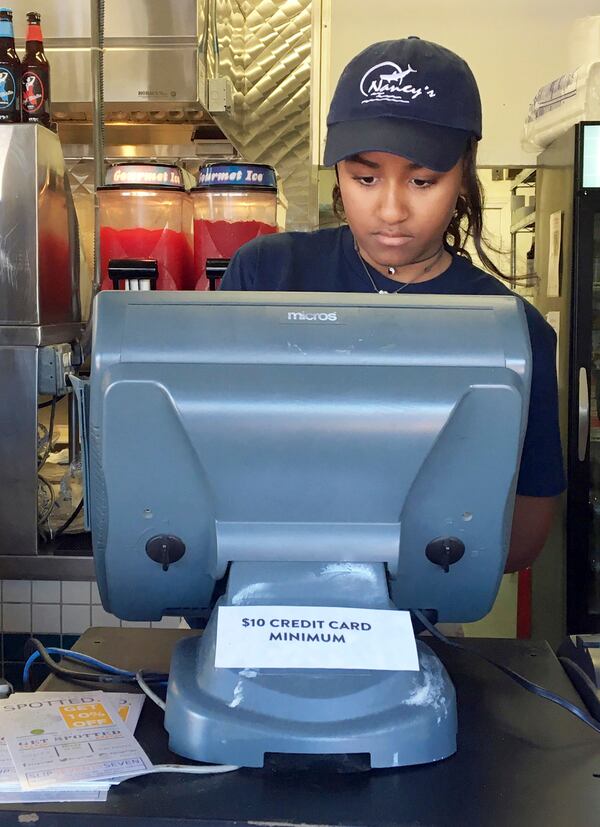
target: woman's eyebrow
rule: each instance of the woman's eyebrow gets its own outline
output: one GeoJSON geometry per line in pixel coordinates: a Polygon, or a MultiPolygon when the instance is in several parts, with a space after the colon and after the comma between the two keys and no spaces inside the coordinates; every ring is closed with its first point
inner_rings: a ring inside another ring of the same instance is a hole
{"type": "MultiPolygon", "coordinates": [[[[362,154],[359,153],[348,156],[345,160],[351,163],[359,163],[371,169],[379,169],[381,165],[365,157],[362,154]]],[[[427,170],[428,168],[420,164],[413,162],[409,162],[407,166],[410,171],[427,170]]]]}
{"type": "Polygon", "coordinates": [[[347,157],[346,161],[355,163],[359,163],[372,169],[379,169],[380,165],[377,163],[366,158],[359,153],[358,154],[354,154],[347,157]]]}

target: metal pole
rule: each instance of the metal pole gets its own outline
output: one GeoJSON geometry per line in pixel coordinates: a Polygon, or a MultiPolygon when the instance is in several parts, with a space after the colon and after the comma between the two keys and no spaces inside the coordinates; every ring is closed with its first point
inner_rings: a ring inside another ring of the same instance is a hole
{"type": "Polygon", "coordinates": [[[105,160],[104,107],[104,28],[105,0],[91,0],[90,4],[92,45],[91,46],[93,129],[93,146],[95,181],[94,204],[95,226],[94,235],[94,268],[93,295],[99,288],[101,281],[99,246],[99,207],[96,189],[104,184],[105,176],[104,164],[105,160]]]}

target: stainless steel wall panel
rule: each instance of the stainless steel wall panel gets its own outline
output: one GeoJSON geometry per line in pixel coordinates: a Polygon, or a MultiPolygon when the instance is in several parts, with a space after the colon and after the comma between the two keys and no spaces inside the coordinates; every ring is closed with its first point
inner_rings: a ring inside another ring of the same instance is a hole
{"type": "Polygon", "coordinates": [[[40,324],[38,297],[37,266],[37,199],[36,176],[33,167],[36,157],[34,128],[4,125],[0,132],[0,200],[2,207],[0,214],[0,326],[10,324],[40,324]]]}
{"type": "Polygon", "coordinates": [[[86,0],[36,0],[35,4],[28,0],[13,0],[10,4],[13,14],[15,33],[18,43],[23,42],[26,31],[26,14],[33,9],[40,12],[42,19],[42,27],[45,40],[69,38],[90,38],[90,2],[86,0]]]}
{"type": "MultiPolygon", "coordinates": [[[[196,37],[198,23],[197,0],[106,0],[105,37],[112,38],[196,37]]],[[[30,0],[13,0],[10,5],[13,10],[16,37],[22,41],[26,30],[26,14],[33,7],[42,14],[42,26],[45,40],[72,38],[91,38],[90,7],[88,0],[36,0],[32,7],[30,0]]]]}
{"type": "Polygon", "coordinates": [[[78,271],[78,260],[75,266],[75,216],[66,176],[66,169],[58,136],[44,128],[28,124],[4,125],[0,131],[0,196],[2,207],[0,214],[0,326],[14,326],[68,323],[80,321],[78,271]]]}
{"type": "Polygon", "coordinates": [[[42,346],[54,344],[72,343],[81,337],[82,323],[68,322],[63,324],[47,325],[40,326],[30,325],[17,326],[13,325],[0,325],[0,346],[22,347],[27,346],[42,346]]]}
{"type": "MultiPolygon", "coordinates": [[[[45,51],[51,67],[51,96],[54,110],[63,102],[67,102],[71,104],[84,103],[84,107],[78,108],[90,110],[90,102],[92,98],[91,73],[91,54],[88,48],[62,48],[45,47],[45,51]]],[[[71,109],[79,107],[70,106],[71,109]]]]}
{"type": "Polygon", "coordinates": [[[0,395],[0,481],[0,555],[35,554],[37,547],[37,347],[4,347],[0,346],[0,386],[4,390],[0,395]]]}
{"type": "Polygon", "coordinates": [[[107,38],[139,37],[147,38],[171,36],[180,37],[197,36],[197,0],[125,0],[106,0],[105,34],[107,38]]]}
{"type": "Polygon", "coordinates": [[[107,104],[113,102],[129,102],[132,109],[138,104],[159,101],[175,103],[196,101],[198,95],[197,51],[195,47],[182,48],[141,48],[115,49],[107,48],[105,52],[105,100],[107,104]]]}

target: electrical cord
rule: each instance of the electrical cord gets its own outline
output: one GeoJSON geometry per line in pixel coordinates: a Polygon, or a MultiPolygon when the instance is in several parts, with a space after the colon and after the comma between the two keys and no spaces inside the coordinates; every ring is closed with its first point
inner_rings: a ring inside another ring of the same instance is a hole
{"type": "Polygon", "coordinates": [[[474,649],[457,642],[448,639],[430,622],[423,612],[415,609],[411,612],[429,632],[437,639],[447,645],[475,655],[497,668],[525,689],[562,707],[578,718],[596,732],[600,734],[600,721],[595,720],[588,712],[577,706],[567,699],[527,679],[518,673],[486,656],[474,649]]]}
{"type": "Polygon", "coordinates": [[[135,675],[137,683],[147,697],[151,700],[164,711],[166,710],[166,704],[148,685],[144,678],[142,670],[138,670],[135,675]]]}
{"type": "Polygon", "coordinates": [[[51,401],[51,408],[50,419],[48,429],[48,439],[46,447],[41,458],[38,458],[38,471],[40,470],[47,460],[50,453],[53,435],[56,407],[57,398],[55,395],[51,401]]]}
{"type": "MultiPolygon", "coordinates": [[[[76,662],[81,662],[105,672],[109,674],[118,675],[127,677],[131,676],[131,672],[109,665],[90,656],[70,650],[56,647],[49,647],[45,650],[50,654],[56,654],[76,662]]],[[[25,666],[30,665],[40,656],[40,652],[36,650],[30,656],[25,666]]]]}
{"type": "Polygon", "coordinates": [[[83,507],[83,497],[69,517],[57,530],[52,533],[52,539],[55,539],[63,534],[75,520],[81,511],[83,507]]]}
{"type": "Polygon", "coordinates": [[[53,401],[56,403],[60,402],[61,400],[65,398],[66,394],[55,397],[44,402],[38,404],[37,406],[38,410],[51,406],[53,401]]]}
{"type": "Polygon", "coordinates": [[[585,692],[585,700],[594,717],[600,720],[600,692],[592,680],[584,670],[574,661],[567,657],[561,656],[557,658],[580,693],[585,692]]]}
{"type": "MultiPolygon", "coordinates": [[[[146,775],[165,773],[177,773],[200,774],[202,775],[228,773],[240,769],[240,766],[232,765],[187,765],[164,764],[160,765],[155,765],[149,769],[137,772],[129,778],[135,778],[146,775]]],[[[129,779],[126,778],[116,782],[116,784],[129,779]]]]}
{"type": "MultiPolygon", "coordinates": [[[[66,680],[87,685],[105,685],[117,683],[136,684],[136,673],[115,667],[84,654],[56,647],[45,647],[37,638],[30,638],[26,645],[26,653],[32,649],[34,650],[28,657],[24,666],[23,681],[26,689],[30,689],[30,680],[29,676],[32,663],[40,657],[53,674],[66,680]],[[81,663],[102,671],[104,674],[77,671],[63,666],[52,659],[51,654],[57,655],[65,659],[81,663]]],[[[169,676],[163,673],[150,673],[145,675],[145,680],[153,683],[165,682],[169,676]]]]}
{"type": "Polygon", "coordinates": [[[0,699],[4,700],[10,696],[14,691],[14,687],[9,681],[2,677],[0,677],[0,699]]]}
{"type": "Polygon", "coordinates": [[[40,474],[38,474],[38,480],[46,489],[48,493],[48,503],[45,508],[45,509],[38,513],[38,522],[37,520],[38,527],[44,524],[48,519],[54,507],[56,499],[53,486],[51,484],[47,479],[40,474]]]}
{"type": "MultiPolygon", "coordinates": [[[[29,672],[31,664],[40,656],[53,672],[61,677],[80,683],[89,682],[89,678],[105,678],[99,682],[137,683],[145,695],[164,710],[166,705],[159,696],[154,693],[147,682],[153,682],[164,683],[168,676],[163,673],[152,673],[144,674],[141,669],[135,673],[111,665],[85,654],[55,647],[44,647],[42,643],[34,637],[28,641],[28,646],[33,646],[35,650],[28,658],[24,668],[23,678],[25,686],[29,690],[29,672]],[[87,673],[78,673],[72,670],[61,667],[50,658],[50,654],[57,654],[64,658],[82,663],[104,671],[109,674],[93,676],[87,673]],[[72,678],[75,674],[82,675],[86,679],[72,678]]],[[[186,765],[165,764],[154,766],[144,771],[136,773],[129,777],[137,777],[143,775],[164,773],[213,774],[228,773],[241,768],[236,765],[186,765]]]]}

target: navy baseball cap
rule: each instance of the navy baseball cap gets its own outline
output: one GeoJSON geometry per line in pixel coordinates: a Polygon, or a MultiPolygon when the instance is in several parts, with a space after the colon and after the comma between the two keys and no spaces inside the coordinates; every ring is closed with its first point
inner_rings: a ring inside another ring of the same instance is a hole
{"type": "Polygon", "coordinates": [[[381,151],[403,156],[420,165],[441,172],[451,169],[463,154],[471,138],[481,139],[481,103],[476,81],[467,63],[453,52],[437,44],[415,37],[374,43],[353,58],[343,71],[334,93],[327,119],[327,136],[324,157],[325,166],[331,166],[352,155],[369,151],[381,151]]]}

